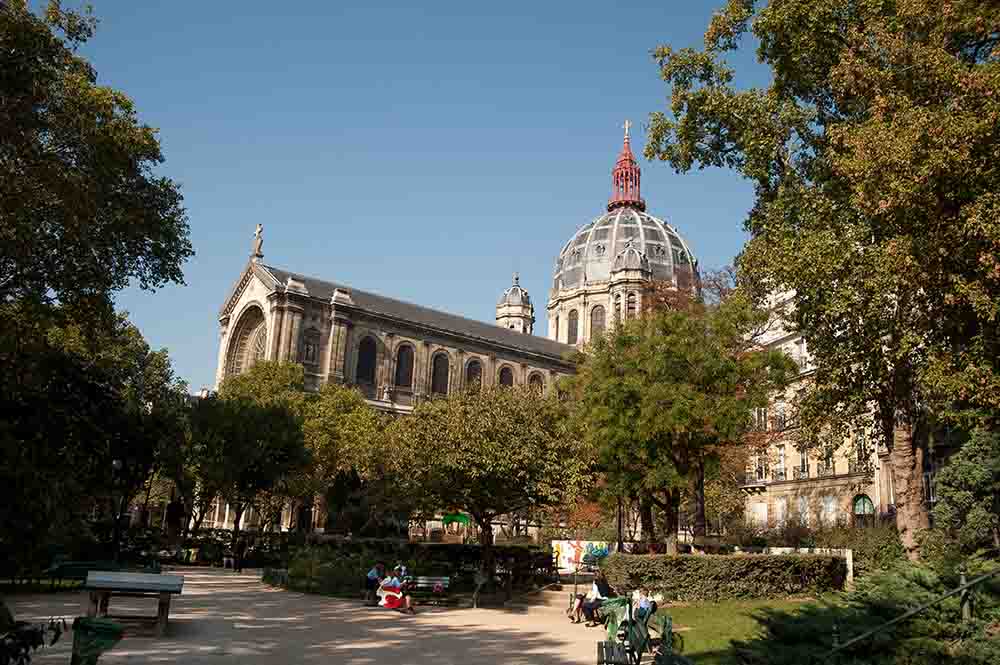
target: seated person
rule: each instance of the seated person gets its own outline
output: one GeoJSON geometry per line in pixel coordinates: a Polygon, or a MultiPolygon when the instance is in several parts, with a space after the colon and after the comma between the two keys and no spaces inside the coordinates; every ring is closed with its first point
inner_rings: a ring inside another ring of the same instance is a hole
{"type": "Polygon", "coordinates": [[[576,594],[571,607],[566,611],[572,623],[581,623],[582,617],[581,619],[583,603],[585,599],[585,594],[576,594]]]}
{"type": "Polygon", "coordinates": [[[385,563],[381,561],[377,561],[371,570],[369,570],[366,576],[365,583],[366,594],[365,595],[366,603],[374,606],[377,602],[375,599],[377,590],[386,576],[385,569],[385,563]]]}
{"type": "Polygon", "coordinates": [[[597,611],[603,604],[606,599],[614,597],[614,593],[604,576],[602,571],[598,570],[595,577],[591,590],[588,595],[582,606],[583,613],[587,620],[587,626],[592,627],[601,623],[597,618],[597,611]]]}
{"type": "Polygon", "coordinates": [[[405,613],[415,614],[411,598],[406,589],[407,583],[405,576],[405,570],[403,566],[398,565],[393,569],[393,574],[382,582],[377,592],[380,597],[379,605],[391,609],[397,609],[405,613]]]}

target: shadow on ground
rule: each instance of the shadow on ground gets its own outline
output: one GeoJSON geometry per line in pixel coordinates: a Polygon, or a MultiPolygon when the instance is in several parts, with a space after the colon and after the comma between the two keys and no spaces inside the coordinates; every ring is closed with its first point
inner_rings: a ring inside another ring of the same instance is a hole
{"type": "MultiPolygon", "coordinates": [[[[161,663],[192,664],[230,662],[242,665],[281,665],[310,662],[435,664],[501,663],[543,665],[593,662],[597,636],[591,631],[575,630],[560,613],[526,607],[516,610],[425,608],[415,617],[379,608],[365,608],[360,602],[285,591],[263,585],[251,574],[239,575],[226,571],[191,568],[176,571],[185,576],[184,594],[173,601],[168,635],[160,640],[131,633],[111,651],[101,657],[101,665],[128,663],[161,663]]],[[[32,620],[61,615],[69,620],[81,613],[82,594],[15,596],[8,599],[18,619],[32,620]]],[[[112,598],[111,614],[155,614],[155,599],[112,598]]],[[[38,652],[34,664],[67,663],[69,658],[71,635],[57,646],[38,652]]]]}

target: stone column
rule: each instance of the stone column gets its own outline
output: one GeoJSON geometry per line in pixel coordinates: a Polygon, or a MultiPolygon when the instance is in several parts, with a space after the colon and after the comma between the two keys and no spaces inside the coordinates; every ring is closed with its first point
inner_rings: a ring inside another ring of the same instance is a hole
{"type": "Polygon", "coordinates": [[[268,315],[268,333],[267,346],[265,358],[272,361],[279,359],[281,348],[280,341],[283,325],[283,309],[277,300],[276,294],[272,294],[268,299],[270,304],[268,315]]]}
{"type": "Polygon", "coordinates": [[[332,319],[327,351],[326,370],[328,379],[341,383],[345,382],[346,360],[346,347],[348,332],[351,323],[349,319],[335,313],[332,319]]]}
{"type": "Polygon", "coordinates": [[[298,346],[300,329],[303,310],[300,306],[289,304],[285,309],[282,335],[281,352],[279,360],[287,362],[296,362],[298,359],[298,346]]]}
{"type": "Polygon", "coordinates": [[[225,372],[227,355],[228,337],[228,328],[231,317],[227,316],[220,319],[220,335],[219,348],[217,362],[217,370],[215,380],[215,384],[213,389],[217,391],[222,381],[225,377],[225,372]]]}
{"type": "Polygon", "coordinates": [[[455,378],[453,385],[453,390],[457,392],[465,388],[465,374],[464,370],[465,364],[465,358],[466,352],[462,349],[458,349],[456,354],[457,364],[455,378]]]}

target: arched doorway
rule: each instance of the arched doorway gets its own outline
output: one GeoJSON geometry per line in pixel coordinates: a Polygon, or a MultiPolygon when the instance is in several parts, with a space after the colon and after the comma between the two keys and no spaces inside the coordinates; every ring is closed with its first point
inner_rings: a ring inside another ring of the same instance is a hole
{"type": "Polygon", "coordinates": [[[513,371],[509,366],[504,366],[499,373],[499,383],[501,386],[505,386],[509,387],[514,385],[514,378],[513,371]]]}

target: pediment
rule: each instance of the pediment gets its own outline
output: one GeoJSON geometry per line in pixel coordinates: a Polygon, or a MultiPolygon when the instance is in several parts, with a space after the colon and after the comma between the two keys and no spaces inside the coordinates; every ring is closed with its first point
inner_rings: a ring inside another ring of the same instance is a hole
{"type": "Polygon", "coordinates": [[[252,280],[256,279],[270,291],[274,291],[278,285],[274,278],[260,264],[253,261],[249,261],[239,277],[230,289],[219,314],[220,319],[230,316],[237,305],[242,295],[249,286],[252,280]]]}

